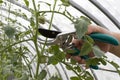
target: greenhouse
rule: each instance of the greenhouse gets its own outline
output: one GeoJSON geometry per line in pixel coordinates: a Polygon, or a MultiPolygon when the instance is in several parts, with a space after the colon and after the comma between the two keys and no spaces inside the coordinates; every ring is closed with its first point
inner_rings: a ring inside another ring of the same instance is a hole
{"type": "Polygon", "coordinates": [[[0,80],[120,80],[120,16],[120,9],[119,11],[120,0],[0,0],[0,80]]]}

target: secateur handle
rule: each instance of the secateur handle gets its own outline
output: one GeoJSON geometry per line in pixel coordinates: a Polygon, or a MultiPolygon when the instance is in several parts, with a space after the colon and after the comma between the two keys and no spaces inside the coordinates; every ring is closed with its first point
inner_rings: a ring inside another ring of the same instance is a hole
{"type": "MultiPolygon", "coordinates": [[[[74,56],[78,56],[76,55],[80,54],[80,50],[75,47],[73,48],[75,51],[76,52],[70,55],[74,56]]],[[[90,68],[97,70],[99,69],[98,65],[89,65],[90,68]]],[[[82,59],[87,60],[89,59],[89,56],[87,55],[83,55],[85,56],[80,56],[82,59]]]]}
{"type": "Polygon", "coordinates": [[[118,44],[119,46],[119,41],[114,37],[107,34],[99,33],[92,33],[89,35],[92,39],[96,40],[107,43],[112,44],[117,46],[118,44]]]}
{"type": "MultiPolygon", "coordinates": [[[[93,39],[96,40],[107,43],[115,45],[119,45],[119,41],[114,37],[107,34],[99,33],[92,33],[88,35],[93,39]]],[[[74,47],[75,53],[71,55],[76,55],[80,54],[80,50],[74,47]]],[[[98,65],[94,66],[96,65],[90,65],[89,67],[93,69],[97,69],[95,70],[99,69],[98,65]]],[[[89,56],[87,55],[83,56],[81,56],[81,58],[86,60],[89,59],[89,56]]]]}

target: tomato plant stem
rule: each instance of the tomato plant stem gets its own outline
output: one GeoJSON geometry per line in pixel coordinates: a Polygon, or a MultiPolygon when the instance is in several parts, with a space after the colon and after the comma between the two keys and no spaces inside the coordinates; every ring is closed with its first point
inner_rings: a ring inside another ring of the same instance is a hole
{"type": "Polygon", "coordinates": [[[36,29],[35,27],[36,31],[35,29],[35,35],[33,36],[34,40],[33,38],[34,41],[33,41],[36,49],[37,57],[38,58],[36,71],[35,78],[37,79],[38,74],[39,70],[39,64],[40,66],[39,59],[40,56],[37,42],[38,30],[38,25],[39,27],[38,20],[38,12],[36,7],[35,0],[32,0],[32,2],[34,7],[35,13],[34,11],[36,22],[36,29]]]}
{"type": "MultiPolygon", "coordinates": [[[[39,72],[38,74],[39,70],[40,63],[39,60],[40,56],[37,43],[38,29],[39,24],[38,23],[38,12],[36,8],[36,5],[34,0],[32,0],[35,12],[36,24],[36,32],[34,38],[34,42],[37,54],[37,60],[38,58],[37,65],[35,78],[37,79],[39,72]]],[[[46,47],[47,37],[45,41],[45,42],[42,48],[41,53],[42,55],[44,53],[45,45],[46,47]]],[[[54,14],[54,11],[53,13],[52,11],[51,22],[50,20],[49,30],[51,28],[54,14]]],[[[55,0],[54,6],[53,7],[53,12],[55,9],[55,8],[57,0],[55,0]]]]}

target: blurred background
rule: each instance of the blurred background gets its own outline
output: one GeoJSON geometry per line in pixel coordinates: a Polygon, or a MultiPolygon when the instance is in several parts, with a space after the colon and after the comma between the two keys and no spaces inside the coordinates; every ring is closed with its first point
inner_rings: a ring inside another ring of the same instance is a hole
{"type": "MultiPolygon", "coordinates": [[[[32,35],[32,30],[34,31],[31,26],[35,26],[35,18],[33,2],[32,0],[0,0],[0,51],[1,59],[0,66],[1,64],[0,71],[1,72],[8,75],[7,80],[32,80],[34,74],[36,74],[37,62],[38,62],[36,58],[37,54],[36,49],[36,45],[34,45],[34,41],[29,41],[32,35]],[[27,75],[26,72],[22,72],[21,70],[21,66],[22,66],[22,70],[27,70],[31,72],[31,78],[21,78],[21,76],[23,77],[27,75]],[[11,71],[12,70],[16,70],[16,74],[19,78],[15,78],[11,71]],[[28,69],[23,69],[24,66],[28,65],[31,66],[26,68],[28,69]],[[9,29],[5,27],[8,26],[12,27],[12,29],[9,29]],[[17,65],[17,64],[22,65],[17,67],[13,67],[17,65]],[[20,59],[20,63],[18,63],[18,59],[20,59]],[[17,35],[13,34],[17,32],[17,35]],[[11,65],[12,62],[15,65],[11,65]],[[22,41],[23,39],[23,43],[21,43],[22,41]],[[12,37],[15,36],[14,38],[12,37]]],[[[55,9],[56,10],[60,10],[58,11],[62,12],[66,9],[69,13],[70,14],[76,18],[78,18],[81,16],[87,16],[92,22],[92,23],[96,25],[96,24],[115,32],[120,32],[120,9],[119,11],[120,0],[69,0],[72,5],[71,5],[66,8],[64,6],[60,6],[62,0],[58,0],[56,4],[57,5],[55,9]]],[[[50,77],[58,75],[63,80],[70,80],[70,77],[75,75],[75,73],[67,69],[66,68],[64,64],[60,63],[56,65],[52,65],[46,66],[48,65],[44,63],[39,65],[39,71],[45,69],[48,73],[44,80],[49,80],[50,77]]],[[[108,63],[106,66],[100,65],[101,68],[105,70],[88,70],[95,78],[95,80],[120,80],[120,77],[118,73],[116,73],[115,69],[112,65],[108,63]],[[110,71],[105,71],[107,70],[105,69],[112,70],[110,71]]],[[[74,30],[74,26],[72,22],[67,18],[63,15],[55,13],[54,16],[51,29],[65,32],[74,30]]],[[[35,4],[36,4],[38,10],[42,12],[46,11],[52,10],[55,2],[55,0],[35,0],[35,4]]],[[[40,24],[38,27],[43,27],[47,29],[48,29],[52,13],[46,13],[44,17],[46,20],[45,24],[40,24]]],[[[105,54],[108,58],[108,60],[113,61],[119,64],[120,64],[120,59],[116,56],[112,54],[109,51],[105,54]]],[[[39,48],[40,52],[43,46],[42,44],[38,43],[39,48]]],[[[0,80],[6,80],[5,75],[4,79],[1,75],[0,80]]],[[[44,53],[48,54],[47,52],[44,53]]],[[[43,79],[41,78],[42,79],[37,79],[39,80],[43,79]]],[[[47,48],[48,47],[44,48],[47,49],[47,48]]],[[[43,22],[44,23],[44,19],[43,22]]]]}

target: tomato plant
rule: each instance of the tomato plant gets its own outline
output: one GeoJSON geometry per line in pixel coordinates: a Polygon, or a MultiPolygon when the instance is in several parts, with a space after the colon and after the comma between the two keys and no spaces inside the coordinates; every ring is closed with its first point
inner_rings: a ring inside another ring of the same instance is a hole
{"type": "MultiPolygon", "coordinates": [[[[3,0],[0,0],[1,7],[4,3],[7,8],[8,6],[8,17],[2,16],[1,15],[5,13],[2,13],[2,11],[0,17],[2,18],[4,17],[7,22],[7,24],[0,20],[0,69],[0,79],[3,80],[9,79],[20,80],[41,80],[45,79],[54,80],[62,80],[62,76],[61,78],[60,75],[52,75],[51,77],[47,78],[48,75],[50,75],[46,68],[50,66],[51,65],[64,64],[66,67],[66,69],[75,73],[75,76],[70,76],[69,80],[94,80],[94,78],[86,69],[84,70],[77,62],[73,60],[67,61],[65,55],[66,53],[62,51],[60,47],[56,45],[47,46],[45,42],[45,44],[39,44],[38,37],[41,36],[38,31],[39,26],[42,25],[46,24],[47,20],[46,16],[49,12],[51,15],[50,19],[48,20],[49,24],[49,29],[53,28],[52,27],[53,20],[55,16],[55,14],[59,14],[66,17],[68,19],[73,23],[77,31],[76,32],[77,35],[80,40],[83,35],[86,38],[85,42],[86,41],[84,45],[81,50],[83,54],[81,55],[85,55],[88,54],[93,48],[94,53],[100,58],[89,59],[86,64],[88,66],[92,64],[97,65],[101,63],[106,66],[106,57],[102,57],[105,55],[101,55],[104,53],[96,46],[93,46],[94,41],[89,37],[84,35],[87,30],[87,25],[90,24],[90,20],[82,16],[82,17],[75,18],[75,16],[72,16],[68,10],[67,12],[67,7],[71,6],[70,5],[69,0],[53,0],[53,3],[46,2],[42,1],[31,0],[31,2],[28,0],[22,0],[24,3],[26,8],[28,8],[28,9],[31,14],[32,15],[28,17],[26,13],[20,12],[23,10],[19,9],[15,11],[10,9],[12,7],[11,3],[8,3],[3,0]],[[30,23],[26,24],[29,26],[24,26],[22,23],[17,20],[17,17],[21,17],[28,21],[30,23]],[[41,10],[41,5],[44,4],[48,6],[50,8],[47,10],[41,10]],[[10,18],[10,14],[14,14],[15,18],[15,19],[10,18]],[[35,8],[29,8],[31,4],[35,8]],[[44,66],[45,67],[41,68],[40,68],[43,64],[44,66]],[[57,1],[58,2],[60,3],[58,5],[57,1]],[[89,48],[89,49],[86,48],[90,47],[89,48]]],[[[116,70],[120,73],[119,69],[119,66],[113,62],[107,61],[110,63],[115,66],[116,70]]]]}

